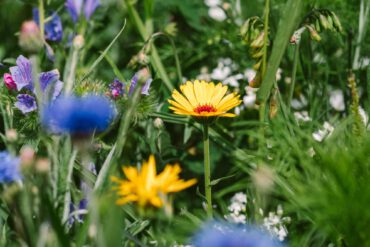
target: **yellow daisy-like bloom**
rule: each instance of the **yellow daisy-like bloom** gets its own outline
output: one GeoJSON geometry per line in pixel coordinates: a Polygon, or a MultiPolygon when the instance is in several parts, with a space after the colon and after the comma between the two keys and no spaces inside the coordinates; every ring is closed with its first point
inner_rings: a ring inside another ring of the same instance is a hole
{"type": "Polygon", "coordinates": [[[134,167],[124,167],[122,168],[127,180],[122,179],[115,177],[111,177],[111,180],[118,184],[112,188],[117,191],[117,195],[120,197],[116,202],[119,206],[130,202],[134,202],[143,207],[149,205],[156,207],[162,207],[164,203],[163,199],[166,194],[181,191],[193,185],[197,182],[196,179],[185,181],[179,178],[179,176],[181,169],[178,164],[174,165],[167,164],[163,172],[157,175],[156,168],[156,163],[153,155],[151,155],[148,161],[144,162],[140,171],[134,167]]]}
{"type": "Polygon", "coordinates": [[[194,82],[188,81],[184,84],[180,86],[181,93],[176,90],[173,91],[172,96],[173,100],[169,98],[168,102],[172,105],[170,107],[176,114],[185,115],[190,115],[196,117],[215,117],[219,116],[224,117],[235,117],[236,115],[232,113],[226,113],[231,109],[237,106],[242,102],[239,98],[240,96],[234,93],[228,94],[226,95],[228,88],[220,83],[216,85],[212,82],[208,82],[196,80],[194,82]]]}

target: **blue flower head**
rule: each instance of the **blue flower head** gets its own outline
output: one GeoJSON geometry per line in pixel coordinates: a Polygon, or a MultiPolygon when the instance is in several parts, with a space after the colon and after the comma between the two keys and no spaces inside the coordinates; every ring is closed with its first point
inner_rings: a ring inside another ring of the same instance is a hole
{"type": "MultiPolygon", "coordinates": [[[[52,11],[50,14],[50,16],[44,24],[45,34],[45,39],[51,41],[56,42],[60,42],[62,39],[63,35],[63,31],[61,19],[59,15],[58,16],[56,12],[52,11]]],[[[33,18],[35,22],[39,25],[39,12],[38,8],[34,8],[33,11],[33,18]]]]}
{"type": "Polygon", "coordinates": [[[67,10],[71,16],[72,20],[76,23],[78,20],[80,16],[82,11],[86,19],[89,20],[91,16],[100,5],[100,1],[98,0],[67,0],[65,4],[67,10]]]}
{"type": "Polygon", "coordinates": [[[50,132],[56,134],[87,135],[91,134],[95,131],[100,132],[105,131],[117,115],[116,109],[109,99],[103,96],[89,95],[84,97],[68,96],[56,99],[56,100],[45,107],[41,116],[41,120],[44,127],[50,132]]]}
{"type": "Polygon", "coordinates": [[[7,152],[6,151],[2,151],[1,153],[0,151],[0,183],[8,183],[16,181],[20,181],[22,177],[21,176],[19,169],[20,169],[20,159],[11,155],[7,152]]]}
{"type": "MultiPolygon", "coordinates": [[[[130,87],[129,89],[128,96],[131,96],[134,91],[136,86],[138,82],[138,75],[136,74],[132,77],[130,87]]],[[[145,83],[143,87],[142,86],[141,94],[145,95],[149,95],[149,92],[150,86],[152,82],[152,78],[149,78],[145,83]]]]}
{"type": "Polygon", "coordinates": [[[205,225],[196,235],[193,242],[195,246],[200,247],[264,247],[281,247],[283,246],[278,240],[272,239],[269,234],[259,229],[254,226],[239,226],[227,223],[216,222],[214,221],[205,225]]]}

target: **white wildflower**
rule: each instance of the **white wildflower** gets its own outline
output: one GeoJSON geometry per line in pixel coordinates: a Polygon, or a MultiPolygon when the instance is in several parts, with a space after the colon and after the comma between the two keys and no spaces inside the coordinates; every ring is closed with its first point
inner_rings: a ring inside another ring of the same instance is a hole
{"type": "Polygon", "coordinates": [[[312,134],[313,137],[316,141],[321,142],[327,137],[331,135],[334,130],[334,128],[329,122],[325,122],[322,129],[317,130],[317,131],[312,134]]]}
{"type": "Polygon", "coordinates": [[[256,71],[252,69],[249,68],[245,70],[244,73],[245,76],[249,83],[254,80],[254,79],[256,75],[256,71]]]}
{"type": "Polygon", "coordinates": [[[361,116],[363,122],[366,128],[366,125],[367,127],[369,121],[369,117],[365,110],[361,107],[359,107],[359,113],[361,116]]]}
{"type": "Polygon", "coordinates": [[[299,99],[293,99],[291,102],[291,106],[295,109],[301,109],[305,107],[306,105],[307,107],[307,100],[303,94],[300,94],[299,99]]]}
{"type": "Polygon", "coordinates": [[[229,212],[229,214],[224,217],[230,222],[238,224],[245,224],[246,222],[246,217],[245,213],[246,211],[247,197],[245,193],[241,192],[239,192],[234,195],[231,199],[231,203],[228,208],[229,212]]]}
{"type": "Polygon", "coordinates": [[[217,6],[209,8],[208,13],[209,16],[213,19],[217,21],[224,21],[227,17],[225,11],[220,7],[217,6]]]}
{"type": "Polygon", "coordinates": [[[263,226],[272,236],[277,238],[281,241],[284,241],[288,234],[288,231],[285,225],[291,221],[290,217],[283,217],[283,213],[284,213],[282,208],[281,205],[279,205],[276,212],[269,212],[268,217],[265,217],[263,222],[263,226]]]}
{"type": "Polygon", "coordinates": [[[330,97],[329,101],[331,106],[337,111],[343,111],[345,110],[345,106],[344,97],[342,90],[337,89],[330,92],[330,97]]]}
{"type": "Polygon", "coordinates": [[[209,7],[213,7],[217,6],[221,4],[221,0],[206,0],[204,1],[207,6],[209,7]]]}
{"type": "Polygon", "coordinates": [[[278,70],[276,72],[276,81],[280,81],[282,77],[282,72],[284,71],[280,68],[278,68],[278,70]]]}
{"type": "Polygon", "coordinates": [[[307,122],[311,121],[311,118],[309,116],[307,111],[302,111],[298,112],[294,112],[294,116],[297,122],[303,121],[301,122],[307,122]]]}

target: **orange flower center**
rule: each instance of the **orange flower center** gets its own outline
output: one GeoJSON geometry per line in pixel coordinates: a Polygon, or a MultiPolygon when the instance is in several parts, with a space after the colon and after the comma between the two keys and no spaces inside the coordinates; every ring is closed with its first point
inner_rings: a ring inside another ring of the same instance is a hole
{"type": "Polygon", "coordinates": [[[205,104],[206,105],[200,105],[194,109],[194,113],[195,112],[199,114],[203,112],[217,112],[217,110],[214,106],[205,104]]]}

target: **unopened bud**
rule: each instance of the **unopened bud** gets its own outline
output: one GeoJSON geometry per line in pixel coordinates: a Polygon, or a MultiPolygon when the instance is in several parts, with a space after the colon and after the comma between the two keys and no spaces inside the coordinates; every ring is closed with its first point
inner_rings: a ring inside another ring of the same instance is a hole
{"type": "Polygon", "coordinates": [[[49,160],[45,158],[41,158],[36,161],[35,167],[38,172],[43,173],[47,173],[50,169],[50,162],[49,160]]]}
{"type": "Polygon", "coordinates": [[[32,53],[36,53],[43,48],[44,42],[41,35],[40,30],[36,22],[32,21],[24,21],[22,25],[20,34],[19,39],[19,44],[21,48],[27,51],[32,53]]]}
{"type": "Polygon", "coordinates": [[[74,37],[73,41],[73,45],[75,49],[81,49],[84,45],[84,37],[82,35],[78,35],[74,37]]]}
{"type": "Polygon", "coordinates": [[[32,147],[28,146],[24,146],[20,151],[20,155],[21,163],[22,167],[28,167],[33,164],[35,155],[35,151],[32,147]]]}
{"type": "Polygon", "coordinates": [[[311,38],[319,42],[320,40],[321,42],[321,37],[313,26],[309,25],[305,26],[307,27],[310,33],[311,38]]]}
{"type": "Polygon", "coordinates": [[[15,142],[17,140],[18,136],[17,131],[14,129],[8,129],[6,132],[6,137],[7,141],[11,142],[15,142]]]}
{"type": "Polygon", "coordinates": [[[5,73],[3,77],[4,83],[6,87],[10,90],[16,90],[17,88],[16,84],[11,74],[7,73],[5,73]]]}
{"type": "Polygon", "coordinates": [[[163,127],[163,120],[160,118],[155,118],[154,122],[154,126],[159,129],[163,127]]]}
{"type": "Polygon", "coordinates": [[[170,23],[165,27],[164,32],[169,35],[172,36],[176,36],[177,32],[178,32],[177,25],[176,23],[172,22],[170,23]]]}
{"type": "Polygon", "coordinates": [[[266,166],[263,166],[256,169],[252,174],[252,180],[257,190],[263,193],[268,193],[273,188],[274,182],[274,173],[270,168],[266,166]]]}
{"type": "Polygon", "coordinates": [[[264,43],[264,32],[261,32],[258,37],[254,40],[253,41],[250,46],[253,48],[259,48],[263,47],[264,43]]]}
{"type": "Polygon", "coordinates": [[[329,29],[330,25],[328,20],[324,15],[320,14],[320,21],[321,25],[325,28],[323,29],[329,29]]]}

